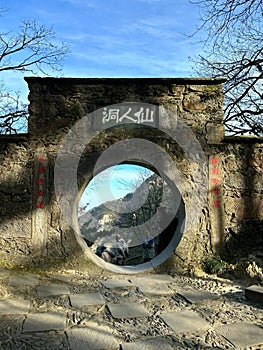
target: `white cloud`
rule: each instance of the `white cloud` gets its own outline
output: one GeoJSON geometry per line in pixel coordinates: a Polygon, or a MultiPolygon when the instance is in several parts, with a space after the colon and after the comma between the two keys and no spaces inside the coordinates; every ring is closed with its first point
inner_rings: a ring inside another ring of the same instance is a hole
{"type": "MultiPolygon", "coordinates": [[[[170,52],[167,52],[155,49],[144,52],[143,50],[139,50],[136,52],[127,49],[123,51],[120,49],[113,52],[105,51],[101,51],[96,48],[94,49],[90,49],[89,53],[82,52],[72,53],[82,61],[83,65],[78,67],[78,70],[74,67],[75,74],[83,76],[133,76],[137,77],[142,76],[181,76],[190,75],[191,69],[188,59],[189,52],[184,52],[183,44],[173,48],[172,47],[170,52]]],[[[70,64],[67,73],[71,72],[70,64]]]]}
{"type": "Polygon", "coordinates": [[[164,0],[137,0],[137,1],[145,3],[153,4],[154,3],[162,2],[164,0]]]}
{"type": "Polygon", "coordinates": [[[99,5],[95,2],[97,1],[87,0],[61,0],[61,1],[72,5],[75,6],[87,7],[94,8],[99,8],[99,5]]]}

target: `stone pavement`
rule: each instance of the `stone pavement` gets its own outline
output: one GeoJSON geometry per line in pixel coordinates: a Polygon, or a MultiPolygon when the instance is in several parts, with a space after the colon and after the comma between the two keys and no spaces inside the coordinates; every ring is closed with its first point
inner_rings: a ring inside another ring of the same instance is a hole
{"type": "Polygon", "coordinates": [[[99,276],[86,275],[79,272],[44,274],[39,275],[16,273],[0,268],[0,350],[46,349],[59,350],[65,349],[70,350],[115,350],[205,349],[263,349],[263,327],[262,304],[246,300],[244,290],[230,282],[222,283],[207,280],[197,281],[205,288],[196,287],[196,280],[184,277],[152,274],[136,276],[131,275],[99,276]],[[207,290],[211,283],[218,288],[213,292],[207,290]]]}

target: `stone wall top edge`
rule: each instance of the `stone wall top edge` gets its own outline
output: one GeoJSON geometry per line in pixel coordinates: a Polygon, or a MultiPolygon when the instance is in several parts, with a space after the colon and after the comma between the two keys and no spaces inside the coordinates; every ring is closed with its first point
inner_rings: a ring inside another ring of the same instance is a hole
{"type": "Polygon", "coordinates": [[[172,84],[180,84],[203,85],[207,85],[222,84],[226,82],[226,78],[174,78],[151,78],[147,77],[135,78],[129,78],[125,77],[121,78],[80,78],[64,77],[60,78],[50,77],[23,77],[27,83],[32,83],[47,84],[45,83],[74,84],[89,85],[98,84],[119,85],[140,83],[153,85],[172,84]]]}
{"type": "Polygon", "coordinates": [[[243,135],[245,136],[225,136],[222,142],[227,143],[231,143],[229,144],[236,143],[248,143],[252,144],[261,143],[259,144],[263,143],[263,137],[251,136],[247,136],[243,135]]]}
{"type": "Polygon", "coordinates": [[[19,134],[0,134],[0,143],[15,143],[28,142],[29,138],[29,137],[28,133],[23,133],[19,134]]]}

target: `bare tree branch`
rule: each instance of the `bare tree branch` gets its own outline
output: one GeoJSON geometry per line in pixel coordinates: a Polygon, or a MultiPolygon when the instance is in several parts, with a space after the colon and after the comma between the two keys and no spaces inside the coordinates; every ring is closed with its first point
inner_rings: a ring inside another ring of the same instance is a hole
{"type": "MultiPolygon", "coordinates": [[[[53,28],[48,28],[42,25],[38,25],[35,21],[23,21],[17,33],[10,32],[0,33],[0,73],[3,74],[8,71],[37,74],[40,73],[47,75],[52,71],[60,71],[62,66],[63,59],[68,52],[68,47],[64,42],[57,42],[53,28]]],[[[26,104],[20,101],[19,93],[9,92],[2,82],[0,98],[0,133],[13,133],[18,132],[26,123],[28,113],[26,104]]],[[[4,75],[0,76],[3,82],[4,75]]],[[[0,9],[0,15],[4,11],[0,9]]]]}
{"type": "Polygon", "coordinates": [[[251,133],[259,136],[263,136],[263,125],[262,121],[263,109],[262,103],[263,91],[262,81],[263,77],[263,0],[192,0],[191,2],[199,5],[202,13],[200,29],[205,29],[207,32],[207,37],[205,41],[205,53],[194,60],[197,67],[196,70],[199,75],[218,77],[226,77],[227,81],[224,87],[225,97],[225,116],[224,123],[227,131],[231,134],[238,134],[251,133]]]}
{"type": "Polygon", "coordinates": [[[23,129],[27,121],[28,116],[28,112],[27,105],[20,101],[20,97],[18,93],[9,94],[7,91],[6,93],[3,82],[0,86],[1,93],[0,94],[0,133],[16,133],[23,129]]]}
{"type": "Polygon", "coordinates": [[[44,25],[38,26],[35,21],[24,21],[20,28],[20,32],[15,34],[11,33],[0,33],[0,71],[15,70],[25,72],[30,72],[36,74],[41,67],[41,71],[47,74],[50,69],[55,70],[60,70],[62,61],[68,50],[67,44],[61,43],[57,44],[55,40],[55,34],[52,28],[46,28],[44,25]]]}

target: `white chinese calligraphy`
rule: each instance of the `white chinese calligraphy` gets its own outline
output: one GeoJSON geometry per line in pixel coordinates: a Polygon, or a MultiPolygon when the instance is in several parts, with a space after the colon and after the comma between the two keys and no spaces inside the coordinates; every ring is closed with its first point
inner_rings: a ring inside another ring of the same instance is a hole
{"type": "Polygon", "coordinates": [[[126,107],[125,110],[118,108],[104,108],[102,114],[102,124],[106,124],[113,121],[117,124],[120,123],[126,123],[124,122],[141,124],[144,123],[154,123],[154,111],[149,108],[146,108],[142,107],[138,110],[136,110],[131,107],[126,107]]]}

